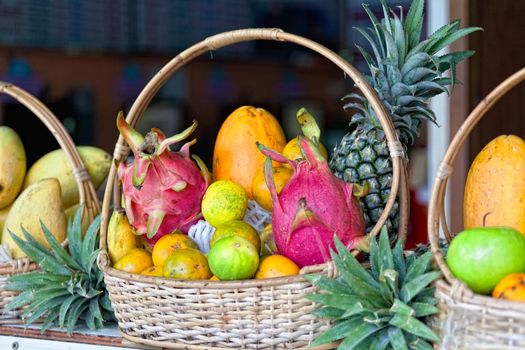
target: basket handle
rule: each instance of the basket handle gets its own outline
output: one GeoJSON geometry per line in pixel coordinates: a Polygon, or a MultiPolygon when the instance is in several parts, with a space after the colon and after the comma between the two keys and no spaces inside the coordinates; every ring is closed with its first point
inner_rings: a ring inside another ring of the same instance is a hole
{"type": "MultiPolygon", "coordinates": [[[[312,50],[323,56],[339,67],[347,75],[351,77],[357,87],[369,101],[381,124],[387,140],[393,166],[393,175],[391,191],[389,198],[381,216],[369,235],[373,236],[377,235],[387,218],[395,202],[398,193],[400,193],[400,208],[402,215],[399,230],[401,240],[405,237],[408,217],[408,189],[405,162],[404,148],[398,139],[397,134],[390,118],[376,94],[361,74],[351,64],[329,49],[309,39],[274,28],[252,28],[226,32],[209,37],[183,51],[164,66],[158,72],[148,83],[134,102],[126,118],[127,122],[132,126],[136,124],[155,95],[172,74],[194,58],[204,53],[230,45],[243,42],[257,40],[268,40],[294,43],[312,50]]],[[[99,265],[103,268],[109,264],[106,248],[106,237],[110,206],[117,166],[130,150],[125,145],[123,138],[119,135],[114,154],[114,160],[110,170],[103,200],[100,244],[102,253],[99,257],[99,265]]]]}
{"type": "Polygon", "coordinates": [[[470,114],[455,135],[438,169],[435,179],[429,205],[429,212],[427,221],[428,235],[432,253],[436,262],[446,279],[451,285],[458,282],[451,272],[448,268],[438,244],[438,240],[440,231],[441,224],[448,242],[452,237],[446,220],[444,208],[444,201],[448,179],[453,170],[453,165],[461,147],[474,128],[495,103],[509,91],[517,85],[525,80],[525,68],[522,68],[502,82],[483,99],[470,114]]]}
{"type": "Polygon", "coordinates": [[[40,100],[21,88],[10,83],[0,81],[0,93],[4,93],[10,96],[19,102],[35,114],[53,135],[60,146],[64,151],[69,162],[72,167],[75,179],[79,192],[79,202],[84,208],[84,212],[87,213],[90,223],[100,211],[100,205],[97,198],[96,192],[89,175],[83,163],[72,139],[61,123],[56,117],[40,100]]]}

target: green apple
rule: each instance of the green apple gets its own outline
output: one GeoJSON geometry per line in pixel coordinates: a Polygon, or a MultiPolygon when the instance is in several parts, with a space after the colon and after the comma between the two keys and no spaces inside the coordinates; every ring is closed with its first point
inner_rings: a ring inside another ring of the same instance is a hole
{"type": "Polygon", "coordinates": [[[499,281],[508,274],[525,272],[525,237],[515,229],[507,227],[478,227],[464,230],[453,239],[449,247],[446,259],[448,267],[456,277],[466,283],[468,287],[478,294],[490,294],[499,281]]]}

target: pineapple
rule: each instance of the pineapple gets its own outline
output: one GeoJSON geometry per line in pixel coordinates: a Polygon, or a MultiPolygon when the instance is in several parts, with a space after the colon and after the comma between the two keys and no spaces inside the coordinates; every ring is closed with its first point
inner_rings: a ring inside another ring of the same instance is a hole
{"type": "Polygon", "coordinates": [[[394,249],[391,249],[387,230],[383,229],[378,242],[373,238],[370,243],[370,267],[364,268],[341,242],[336,240],[337,253],[331,253],[339,275],[336,279],[330,279],[324,276],[310,275],[305,277],[323,292],[309,295],[308,299],[323,305],[313,313],[319,317],[333,319],[334,326],[316,339],[311,346],[315,346],[341,340],[338,349],[432,349],[430,342],[435,342],[440,339],[424,322],[424,318],[438,312],[437,301],[434,297],[434,288],[429,285],[440,276],[440,272],[431,270],[432,252],[428,251],[419,257],[412,253],[408,256],[404,255],[402,244],[398,242],[394,249]]]}
{"type": "Polygon", "coordinates": [[[96,265],[96,260],[99,252],[97,234],[99,229],[100,217],[95,218],[83,236],[82,231],[82,206],[77,211],[73,221],[68,223],[67,236],[70,255],[60,244],[43,223],[42,228],[46,238],[52,250],[48,250],[33,238],[31,234],[22,227],[25,241],[13,234],[11,235],[20,248],[34,261],[39,263],[41,270],[9,277],[5,289],[23,291],[6,306],[7,311],[19,308],[27,305],[22,316],[29,325],[42,317],[46,318],[41,327],[42,333],[51,326],[66,327],[68,334],[72,333],[77,323],[81,320],[91,329],[102,328],[104,321],[114,320],[113,312],[103,280],[103,275],[96,265]]]}
{"type": "MultiPolygon", "coordinates": [[[[427,40],[420,41],[423,19],[424,0],[414,0],[405,19],[401,10],[400,17],[386,6],[385,0],[381,0],[384,14],[384,19],[380,22],[365,4],[363,6],[373,25],[367,30],[356,28],[369,43],[372,49],[372,54],[361,47],[357,46],[369,67],[370,74],[367,78],[391,116],[399,138],[405,147],[410,146],[418,136],[422,121],[428,120],[436,124],[436,117],[428,105],[430,98],[444,92],[449,93],[446,87],[455,85],[455,68],[459,62],[473,55],[474,51],[465,51],[442,54],[437,53],[442,49],[462,37],[480,29],[475,27],[459,29],[459,20],[444,26],[431,35],[427,40]],[[451,77],[444,77],[444,73],[451,71],[451,77]]],[[[354,131],[345,135],[333,151],[329,166],[336,176],[348,182],[362,184],[367,180],[370,186],[370,192],[361,201],[368,232],[379,219],[389,197],[392,180],[392,165],[384,133],[379,122],[368,101],[359,94],[351,93],[342,98],[349,102],[344,105],[344,110],[355,109],[350,125],[355,127],[354,131]]],[[[389,232],[396,231],[399,224],[399,211],[396,203],[386,223],[389,232]]]]}

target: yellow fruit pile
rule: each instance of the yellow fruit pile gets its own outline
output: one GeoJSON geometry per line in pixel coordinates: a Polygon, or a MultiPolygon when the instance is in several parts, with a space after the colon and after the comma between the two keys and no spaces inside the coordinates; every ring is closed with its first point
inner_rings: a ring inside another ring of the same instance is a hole
{"type": "MultiPolygon", "coordinates": [[[[37,241],[46,247],[50,248],[42,230],[41,223],[45,224],[58,241],[62,242],[66,235],[66,222],[74,213],[78,207],[79,195],[76,181],[73,175],[73,170],[63,150],[59,149],[46,154],[33,164],[26,173],[26,151],[20,138],[14,130],[6,126],[0,126],[0,223],[1,243],[7,245],[14,259],[26,256],[11,237],[10,232],[18,236],[22,236],[22,227],[35,237],[37,241]]],[[[107,176],[111,163],[111,156],[103,150],[93,147],[82,146],[77,148],[96,189],[107,176]]],[[[89,223],[85,221],[84,230],[89,223]]]]}

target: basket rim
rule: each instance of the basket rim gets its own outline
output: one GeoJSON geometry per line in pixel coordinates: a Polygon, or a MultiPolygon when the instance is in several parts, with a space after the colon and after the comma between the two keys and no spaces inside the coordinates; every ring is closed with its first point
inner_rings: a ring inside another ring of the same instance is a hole
{"type": "MultiPolygon", "coordinates": [[[[434,259],[442,273],[447,283],[452,286],[459,284],[463,284],[463,288],[469,289],[462,282],[456,279],[446,264],[445,259],[438,243],[440,228],[443,229],[446,238],[449,243],[454,235],[450,232],[445,215],[444,202],[448,180],[453,171],[453,166],[460,149],[473,129],[492,107],[499,100],[516,86],[525,81],[525,66],[508,77],[497,86],[473,109],[454,136],[439,166],[434,182],[432,192],[429,203],[429,207],[427,221],[428,237],[434,259]]],[[[504,300],[491,298],[499,303],[504,302],[504,300]]]]}
{"type": "MultiPolygon", "coordinates": [[[[94,186],[78,151],[71,137],[57,117],[38,99],[23,89],[9,82],[0,81],[0,92],[10,96],[30,110],[46,127],[56,140],[66,155],[68,163],[71,165],[75,179],[79,192],[79,201],[88,217],[91,222],[100,211],[100,207],[94,186]]],[[[38,266],[37,262],[32,262],[29,258],[25,257],[6,262],[0,262],[0,276],[10,275],[37,270],[38,266]]],[[[67,245],[67,240],[62,243],[63,246],[67,245]]]]}
{"type": "Polygon", "coordinates": [[[487,295],[477,294],[473,292],[460,281],[451,285],[445,279],[441,279],[436,282],[436,287],[438,292],[446,294],[449,297],[456,303],[461,303],[483,307],[489,307],[506,311],[510,311],[522,314],[525,319],[525,303],[516,301],[511,301],[503,299],[497,299],[487,295]]]}
{"type": "MultiPolygon", "coordinates": [[[[355,67],[331,50],[316,42],[300,36],[288,33],[278,28],[247,28],[220,33],[207,38],[191,46],[180,53],[163,67],[158,72],[147,84],[134,102],[126,117],[126,121],[133,127],[137,122],[153,97],[173,73],[190,61],[204,53],[230,45],[242,42],[256,40],[267,40],[293,43],[308,48],[326,58],[337,66],[354,81],[355,85],[368,100],[376,113],[385,133],[393,168],[393,175],[391,191],[387,205],[384,209],[382,215],[369,235],[373,236],[377,235],[387,218],[399,193],[400,217],[399,238],[405,240],[408,217],[408,188],[404,149],[400,142],[390,117],[373,89],[355,67]]],[[[182,284],[186,287],[192,285],[202,287],[208,287],[210,283],[201,281],[197,282],[186,280],[167,280],[157,277],[130,274],[112,268],[106,244],[106,239],[111,201],[114,194],[114,188],[118,164],[127,156],[129,150],[120,134],[115,147],[112,165],[109,173],[103,200],[100,241],[100,251],[97,262],[103,273],[111,276],[140,282],[177,287],[182,284]]],[[[266,285],[279,285],[284,283],[297,282],[304,280],[300,274],[292,277],[258,280],[254,279],[239,281],[214,281],[212,288],[220,288],[255,287],[266,285]]],[[[324,264],[309,266],[307,270],[316,271],[322,271],[326,269],[333,269],[333,262],[328,262],[324,264]]],[[[306,273],[301,269],[301,274],[306,273]]]]}

